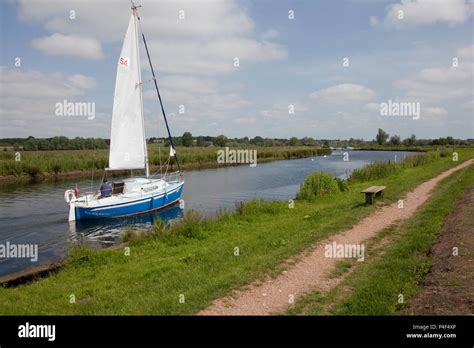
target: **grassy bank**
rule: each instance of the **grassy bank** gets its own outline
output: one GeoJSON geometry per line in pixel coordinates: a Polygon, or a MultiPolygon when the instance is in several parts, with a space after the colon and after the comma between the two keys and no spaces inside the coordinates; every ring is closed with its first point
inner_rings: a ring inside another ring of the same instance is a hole
{"type": "Polygon", "coordinates": [[[410,299],[417,291],[420,283],[430,268],[430,259],[428,252],[438,235],[448,214],[454,209],[456,202],[468,188],[474,184],[474,169],[472,166],[453,174],[445,179],[436,187],[430,200],[412,217],[405,221],[397,227],[393,226],[382,231],[378,236],[368,243],[367,257],[365,262],[359,263],[347,260],[339,261],[337,276],[342,275],[355,265],[358,266],[337,287],[325,294],[315,292],[300,300],[288,313],[316,315],[326,314],[341,315],[395,315],[410,299]],[[382,239],[387,242],[381,244],[382,239]]]}
{"type": "MultiPolygon", "coordinates": [[[[92,169],[99,172],[107,166],[108,158],[108,150],[60,150],[56,151],[21,151],[21,161],[15,161],[15,151],[0,152],[0,177],[10,176],[14,178],[29,177],[35,177],[43,175],[51,176],[74,175],[79,177],[82,172],[85,176],[90,177],[92,169]]],[[[181,147],[176,149],[183,170],[219,167],[226,165],[217,163],[218,153],[219,148],[213,147],[181,147]]],[[[272,160],[301,158],[329,154],[331,150],[312,147],[296,146],[294,147],[253,147],[248,149],[257,150],[257,157],[260,162],[272,160]]],[[[160,147],[152,143],[149,147],[149,159],[152,169],[156,169],[168,159],[169,149],[160,147]]],[[[174,158],[172,158],[172,170],[176,169],[174,158]]]]}
{"type": "Polygon", "coordinates": [[[365,206],[359,190],[374,184],[383,184],[388,187],[383,200],[387,203],[397,201],[403,194],[445,170],[473,156],[473,151],[459,150],[459,162],[453,162],[450,157],[439,157],[415,167],[408,166],[383,178],[367,181],[353,181],[348,191],[322,197],[314,202],[296,201],[292,210],[286,202],[269,203],[254,201],[239,206],[235,213],[227,213],[214,220],[202,220],[193,213],[172,228],[164,230],[161,226],[157,226],[157,232],[144,239],[130,242],[130,255],[126,256],[126,250],[106,250],[98,252],[86,249],[74,249],[64,269],[57,274],[28,285],[0,289],[0,314],[193,314],[209,305],[213,299],[226,295],[232,289],[246,284],[267,274],[277,274],[283,270],[282,261],[303,250],[316,241],[348,228],[374,210],[375,206],[365,206]],[[71,295],[75,296],[75,303],[70,303],[71,295]]]}

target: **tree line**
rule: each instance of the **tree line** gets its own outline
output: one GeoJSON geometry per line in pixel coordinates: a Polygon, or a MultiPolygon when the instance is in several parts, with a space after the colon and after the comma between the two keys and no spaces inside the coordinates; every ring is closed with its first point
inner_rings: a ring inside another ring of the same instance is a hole
{"type": "MultiPolygon", "coordinates": [[[[223,135],[215,136],[193,136],[190,132],[186,132],[181,136],[173,137],[173,142],[176,146],[193,147],[222,147],[226,146],[233,147],[262,146],[260,147],[287,146],[351,147],[358,147],[382,145],[405,146],[446,145],[467,145],[473,142],[473,140],[466,140],[456,139],[450,136],[444,138],[430,139],[418,139],[414,134],[402,140],[400,136],[396,135],[391,135],[379,128],[374,140],[368,140],[351,138],[347,140],[335,139],[315,139],[311,137],[304,137],[302,138],[292,137],[288,139],[282,138],[265,138],[258,136],[251,138],[247,137],[239,138],[229,138],[223,135]]],[[[58,136],[50,138],[36,138],[31,136],[27,138],[10,138],[0,139],[0,144],[6,152],[8,146],[16,150],[33,151],[60,150],[76,150],[105,149],[109,148],[110,140],[101,138],[81,138],[83,137],[70,138],[63,136],[58,136]]],[[[169,139],[152,137],[147,140],[148,143],[156,144],[164,146],[169,146],[169,139]]]]}
{"type": "Polygon", "coordinates": [[[71,139],[64,136],[58,136],[50,138],[37,138],[30,136],[27,138],[12,138],[0,139],[0,144],[3,146],[8,146],[13,147],[14,150],[35,151],[60,150],[75,150],[98,149],[106,149],[110,146],[110,141],[106,139],[96,138],[84,138],[78,137],[71,139]]]}
{"type": "Polygon", "coordinates": [[[408,146],[445,145],[468,145],[472,143],[472,139],[468,140],[455,139],[451,136],[446,137],[442,137],[435,139],[417,139],[416,135],[414,134],[402,140],[399,135],[393,135],[391,136],[386,132],[383,129],[379,128],[375,138],[376,145],[392,145],[396,146],[401,145],[408,146]]]}

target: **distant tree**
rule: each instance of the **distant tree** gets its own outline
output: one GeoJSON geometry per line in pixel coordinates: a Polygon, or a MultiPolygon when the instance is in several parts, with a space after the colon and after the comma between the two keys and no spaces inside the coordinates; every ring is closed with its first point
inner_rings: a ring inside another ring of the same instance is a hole
{"type": "Polygon", "coordinates": [[[39,139],[37,145],[38,143],[38,150],[49,150],[50,146],[50,144],[48,140],[46,139],[39,139]]]}
{"type": "Polygon", "coordinates": [[[193,146],[193,137],[191,133],[189,132],[185,132],[182,137],[182,145],[186,147],[190,147],[193,146]]]}
{"type": "Polygon", "coordinates": [[[403,140],[403,144],[407,146],[414,146],[416,143],[416,137],[413,133],[410,137],[403,140]]]}
{"type": "Polygon", "coordinates": [[[215,146],[223,147],[226,146],[227,140],[227,139],[224,135],[220,135],[216,137],[213,142],[215,146]]]}
{"type": "Polygon", "coordinates": [[[288,143],[290,146],[294,146],[299,145],[299,139],[295,137],[293,137],[289,139],[288,143]]]}
{"type": "Polygon", "coordinates": [[[395,145],[400,145],[401,141],[401,140],[400,136],[396,135],[392,135],[394,136],[390,137],[390,142],[391,144],[397,146],[395,145]]]}
{"type": "MultiPolygon", "coordinates": [[[[176,146],[181,146],[183,145],[182,141],[182,137],[172,137],[173,141],[173,144],[176,146]]],[[[168,146],[170,146],[169,143],[169,139],[168,142],[168,146]]]]}
{"type": "Polygon", "coordinates": [[[38,150],[38,140],[32,137],[31,138],[27,138],[29,139],[24,143],[24,149],[27,151],[33,151],[38,150]]]}
{"type": "Polygon", "coordinates": [[[316,140],[315,142],[314,138],[310,137],[305,137],[301,139],[301,143],[306,146],[314,146],[316,144],[316,140]]]}
{"type": "Polygon", "coordinates": [[[273,139],[267,138],[265,140],[264,138],[263,145],[264,146],[268,147],[275,146],[275,143],[273,139]]]}
{"type": "Polygon", "coordinates": [[[200,136],[198,136],[196,140],[196,146],[201,147],[205,146],[205,142],[204,137],[200,136]]]}
{"type": "Polygon", "coordinates": [[[386,142],[389,137],[389,134],[384,131],[383,129],[379,128],[376,136],[376,140],[378,145],[382,145],[386,142]]]}
{"type": "Polygon", "coordinates": [[[254,138],[250,140],[250,144],[258,146],[263,146],[264,139],[260,136],[258,136],[254,137],[254,138]]]}

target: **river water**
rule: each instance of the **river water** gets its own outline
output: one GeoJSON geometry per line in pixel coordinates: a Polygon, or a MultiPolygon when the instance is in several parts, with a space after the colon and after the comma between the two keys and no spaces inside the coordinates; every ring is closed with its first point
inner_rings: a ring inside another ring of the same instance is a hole
{"type": "MultiPolygon", "coordinates": [[[[59,181],[44,183],[4,187],[0,189],[0,245],[15,244],[32,244],[38,246],[38,260],[33,262],[28,258],[0,258],[0,276],[20,271],[31,267],[56,261],[66,256],[68,246],[78,241],[97,248],[106,247],[120,242],[121,233],[131,225],[150,226],[157,217],[169,221],[182,216],[183,210],[178,205],[160,212],[139,216],[109,220],[68,222],[68,207],[63,198],[64,191],[73,187],[76,182],[59,181]]],[[[294,198],[299,186],[308,175],[315,171],[327,171],[338,177],[344,178],[354,169],[375,161],[388,160],[401,161],[409,153],[389,151],[347,151],[349,161],[343,161],[344,151],[335,151],[329,156],[291,160],[285,160],[259,164],[255,167],[241,166],[185,172],[184,210],[193,209],[210,216],[222,210],[232,210],[237,202],[258,198],[270,200],[288,200],[294,198]]],[[[91,180],[76,181],[79,188],[86,187],[90,190],[91,180]]],[[[95,189],[101,183],[97,180],[92,185],[95,189]]]]}

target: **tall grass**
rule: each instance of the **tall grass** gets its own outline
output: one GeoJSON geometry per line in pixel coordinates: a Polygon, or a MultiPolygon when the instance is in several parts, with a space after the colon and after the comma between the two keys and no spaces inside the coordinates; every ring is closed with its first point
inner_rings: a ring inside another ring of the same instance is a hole
{"type": "Polygon", "coordinates": [[[445,157],[449,154],[444,153],[442,155],[438,152],[432,151],[434,152],[429,152],[420,154],[408,155],[402,162],[398,163],[391,161],[381,161],[373,163],[361,168],[354,169],[351,175],[350,181],[364,182],[383,178],[396,173],[406,168],[413,168],[425,165],[434,161],[441,157],[445,157]]]}
{"type": "MultiPolygon", "coordinates": [[[[54,174],[82,171],[100,170],[106,168],[108,161],[108,150],[66,150],[62,151],[29,151],[21,152],[21,161],[15,161],[15,152],[9,151],[0,152],[0,176],[12,175],[15,176],[27,175],[34,176],[47,173],[54,174]]],[[[331,150],[311,147],[253,147],[249,149],[253,149],[257,150],[257,159],[284,159],[301,158],[329,154],[331,150]]],[[[184,169],[198,167],[206,163],[208,167],[217,166],[218,151],[220,148],[211,147],[201,148],[202,147],[188,148],[183,147],[177,149],[180,162],[184,169]]],[[[148,149],[149,151],[149,161],[152,166],[157,166],[166,162],[169,157],[169,149],[151,144],[148,149]]],[[[176,168],[176,162],[174,157],[171,159],[172,169],[176,168]]]]}
{"type": "Polygon", "coordinates": [[[354,169],[351,175],[351,181],[361,181],[359,182],[369,181],[386,177],[399,171],[400,167],[395,164],[396,163],[390,162],[375,162],[373,163],[361,168],[354,169]]]}

